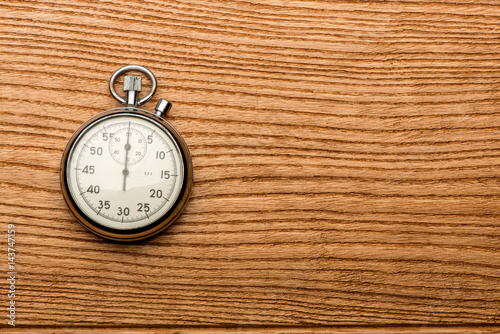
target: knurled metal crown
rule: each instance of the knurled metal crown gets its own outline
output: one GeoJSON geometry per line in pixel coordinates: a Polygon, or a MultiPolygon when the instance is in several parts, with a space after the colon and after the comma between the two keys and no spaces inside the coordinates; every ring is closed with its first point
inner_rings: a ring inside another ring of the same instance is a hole
{"type": "Polygon", "coordinates": [[[136,76],[130,75],[132,76],[125,76],[124,78],[123,91],[127,92],[128,91],[132,91],[141,92],[142,88],[142,79],[140,76],[136,76]]]}
{"type": "Polygon", "coordinates": [[[126,101],[126,105],[128,106],[132,106],[137,107],[138,105],[138,100],[139,92],[141,91],[142,87],[142,80],[140,76],[136,76],[130,75],[132,76],[125,76],[124,79],[123,91],[127,92],[126,101]]]}

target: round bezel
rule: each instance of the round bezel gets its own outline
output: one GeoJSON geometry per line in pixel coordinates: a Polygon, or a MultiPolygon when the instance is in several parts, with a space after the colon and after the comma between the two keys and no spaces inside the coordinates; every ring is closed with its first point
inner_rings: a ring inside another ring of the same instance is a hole
{"type": "Polygon", "coordinates": [[[108,110],[97,115],[88,120],[77,129],[68,142],[65,149],[61,160],[60,171],[60,178],[62,194],[68,206],[77,219],[89,230],[105,238],[118,241],[134,241],[148,238],[162,231],[175,221],[182,211],[188,200],[192,185],[192,164],[189,151],[184,141],[177,131],[169,123],[157,116],[149,112],[133,107],[127,107],[108,110]],[[78,140],[91,128],[99,123],[103,120],[122,116],[128,116],[145,118],[162,130],[174,140],[179,149],[180,156],[182,157],[183,173],[182,187],[175,201],[168,211],[163,214],[146,225],[141,227],[128,229],[118,229],[106,226],[90,217],[79,206],[73,197],[70,188],[68,177],[69,160],[73,149],[78,140]]]}

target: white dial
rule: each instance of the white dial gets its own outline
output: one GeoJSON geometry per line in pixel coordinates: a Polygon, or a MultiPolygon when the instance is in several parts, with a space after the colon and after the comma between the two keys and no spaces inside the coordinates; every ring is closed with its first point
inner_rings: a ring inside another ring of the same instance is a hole
{"type": "Polygon", "coordinates": [[[128,230],[146,227],[164,216],[173,206],[182,190],[184,175],[184,166],[181,151],[178,144],[170,132],[154,119],[131,113],[118,113],[101,118],[88,126],[80,133],[69,153],[66,171],[68,189],[76,205],[87,217],[101,225],[114,230],[128,230]]]}

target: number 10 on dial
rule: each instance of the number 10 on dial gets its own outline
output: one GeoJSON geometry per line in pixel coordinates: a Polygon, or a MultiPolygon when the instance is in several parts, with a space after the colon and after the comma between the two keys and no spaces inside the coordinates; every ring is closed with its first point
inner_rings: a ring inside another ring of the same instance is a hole
{"type": "MultiPolygon", "coordinates": [[[[127,100],[136,101],[132,104],[126,103],[127,107],[110,110],[97,115],[83,124],[71,138],[64,152],[61,164],[61,187],[68,206],[82,224],[93,232],[106,238],[121,241],[132,241],[147,238],[158,233],[171,224],[180,214],[188,199],[192,183],[192,167],[189,152],[182,138],[172,126],[160,117],[168,109],[169,103],[161,99],[155,114],[136,108],[141,101],[129,95],[140,92],[140,77],[125,77],[125,91],[128,83],[131,88],[128,92],[127,100]]],[[[148,74],[153,82],[155,77],[146,69],[133,65],[121,69],[122,72],[132,69],[148,74]]],[[[110,87],[114,93],[114,74],[110,87]]]]}

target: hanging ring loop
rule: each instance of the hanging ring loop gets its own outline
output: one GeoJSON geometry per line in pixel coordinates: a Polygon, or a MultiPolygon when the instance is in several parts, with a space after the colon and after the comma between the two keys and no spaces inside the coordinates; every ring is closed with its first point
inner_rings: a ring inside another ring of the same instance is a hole
{"type": "Polygon", "coordinates": [[[142,66],[138,65],[129,65],[121,68],[114,72],[110,79],[109,84],[109,89],[114,98],[122,104],[126,104],[125,99],[120,96],[116,91],[114,86],[116,80],[118,76],[126,72],[133,71],[137,71],[147,75],[150,80],[152,85],[150,91],[146,96],[139,100],[137,105],[140,106],[144,104],[150,100],[153,96],[156,90],[157,86],[156,78],[152,72],[146,68],[142,66]]]}

